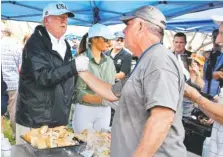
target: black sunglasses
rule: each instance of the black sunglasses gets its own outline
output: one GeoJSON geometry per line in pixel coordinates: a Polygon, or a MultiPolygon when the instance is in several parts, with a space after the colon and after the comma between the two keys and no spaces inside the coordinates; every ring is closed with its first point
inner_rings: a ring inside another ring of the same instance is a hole
{"type": "Polygon", "coordinates": [[[104,42],[108,43],[110,40],[103,37],[102,37],[104,41],[104,42]]]}
{"type": "Polygon", "coordinates": [[[104,42],[108,43],[110,40],[105,38],[101,36],[97,36],[96,38],[101,38],[105,41],[104,42]]]}
{"type": "Polygon", "coordinates": [[[117,38],[116,41],[118,42],[121,41],[119,42],[124,42],[124,39],[122,38],[117,38]]]}

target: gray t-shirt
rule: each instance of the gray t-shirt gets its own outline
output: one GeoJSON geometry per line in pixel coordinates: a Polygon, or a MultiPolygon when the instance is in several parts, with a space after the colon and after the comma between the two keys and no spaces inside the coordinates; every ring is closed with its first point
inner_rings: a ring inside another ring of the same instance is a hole
{"type": "Polygon", "coordinates": [[[138,65],[122,88],[119,105],[116,111],[112,127],[111,157],[131,157],[135,151],[140,141],[146,121],[150,116],[150,109],[156,106],[161,106],[169,108],[176,112],[173,124],[172,125],[166,138],[161,146],[156,153],[154,157],[187,157],[186,149],[183,143],[185,133],[184,130],[181,119],[181,107],[183,98],[184,86],[184,78],[177,60],[175,56],[167,49],[163,45],[159,44],[149,49],[140,61],[138,65]]]}

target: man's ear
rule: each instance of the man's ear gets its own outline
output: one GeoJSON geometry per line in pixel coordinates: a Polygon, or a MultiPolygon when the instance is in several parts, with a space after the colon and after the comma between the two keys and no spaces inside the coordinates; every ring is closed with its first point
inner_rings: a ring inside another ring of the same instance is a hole
{"type": "Polygon", "coordinates": [[[49,18],[45,17],[44,16],[43,23],[44,26],[48,24],[48,19],[49,18]]]}
{"type": "Polygon", "coordinates": [[[140,21],[139,24],[139,31],[144,31],[146,28],[146,26],[144,22],[140,21]]]}
{"type": "Polygon", "coordinates": [[[137,31],[136,29],[137,33],[138,34],[142,34],[140,35],[144,34],[145,30],[146,29],[147,29],[146,25],[144,25],[146,24],[141,21],[139,21],[137,27],[137,31]]]}

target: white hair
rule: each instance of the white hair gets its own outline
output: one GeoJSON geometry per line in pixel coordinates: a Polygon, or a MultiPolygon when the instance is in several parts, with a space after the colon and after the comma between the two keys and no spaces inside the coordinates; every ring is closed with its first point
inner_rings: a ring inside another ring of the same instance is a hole
{"type": "Polygon", "coordinates": [[[150,22],[146,21],[145,22],[150,32],[155,35],[159,37],[159,39],[162,39],[164,34],[164,30],[158,26],[150,22]]]}
{"type": "Polygon", "coordinates": [[[164,30],[160,27],[157,25],[145,20],[141,18],[136,18],[137,20],[145,23],[150,33],[154,34],[155,35],[161,40],[162,39],[164,34],[164,30]]]}

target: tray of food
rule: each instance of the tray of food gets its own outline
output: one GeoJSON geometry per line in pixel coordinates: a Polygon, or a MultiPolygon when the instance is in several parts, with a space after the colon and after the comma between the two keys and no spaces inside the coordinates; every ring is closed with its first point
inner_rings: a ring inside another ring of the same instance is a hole
{"type": "Polygon", "coordinates": [[[84,144],[84,141],[80,141],[82,140],[76,138],[74,133],[69,129],[65,126],[59,126],[54,128],[50,128],[47,126],[43,126],[40,128],[32,129],[28,132],[24,134],[24,135],[20,137],[29,144],[33,149],[38,150],[49,150],[63,148],[67,148],[71,147],[78,146],[81,144],[84,144]]]}

